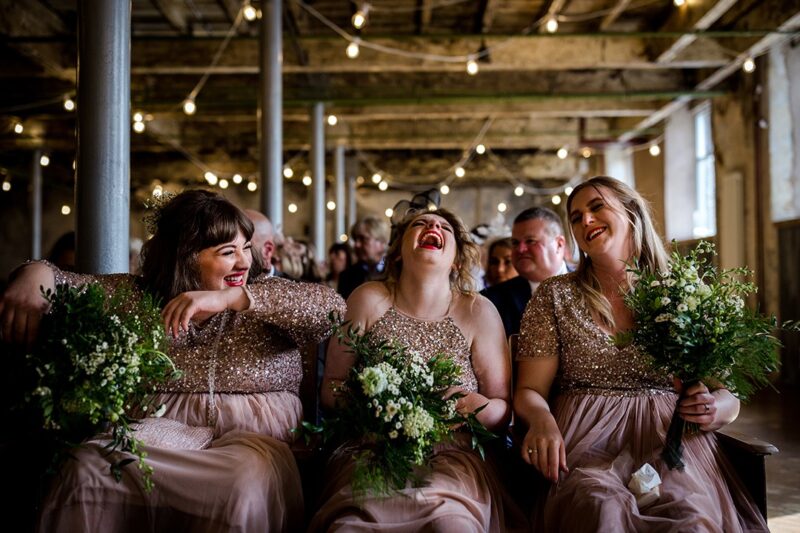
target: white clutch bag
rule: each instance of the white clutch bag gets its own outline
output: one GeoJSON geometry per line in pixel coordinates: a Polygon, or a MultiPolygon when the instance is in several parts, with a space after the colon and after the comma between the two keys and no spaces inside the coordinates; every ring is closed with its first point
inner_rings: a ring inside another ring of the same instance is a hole
{"type": "Polygon", "coordinates": [[[161,417],[157,418],[149,417],[143,419],[139,422],[131,424],[134,438],[142,441],[147,446],[167,449],[184,450],[200,450],[209,447],[213,437],[213,428],[204,426],[190,426],[178,421],[161,417]]]}

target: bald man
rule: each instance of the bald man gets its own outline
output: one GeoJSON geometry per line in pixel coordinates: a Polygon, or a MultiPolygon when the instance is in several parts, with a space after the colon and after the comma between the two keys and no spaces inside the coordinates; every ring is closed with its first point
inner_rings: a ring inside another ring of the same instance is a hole
{"type": "Polygon", "coordinates": [[[254,260],[258,262],[262,268],[264,275],[269,276],[279,275],[277,271],[272,263],[272,259],[275,248],[275,235],[273,226],[269,218],[259,211],[251,209],[245,209],[244,212],[254,224],[254,232],[251,239],[254,260]]]}

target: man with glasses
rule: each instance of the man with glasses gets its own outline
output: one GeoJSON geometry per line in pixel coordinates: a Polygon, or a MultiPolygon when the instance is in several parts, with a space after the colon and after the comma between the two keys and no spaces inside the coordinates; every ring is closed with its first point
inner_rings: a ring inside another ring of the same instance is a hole
{"type": "Polygon", "coordinates": [[[389,236],[388,225],[381,219],[374,216],[367,216],[355,223],[350,232],[352,248],[356,257],[356,263],[345,270],[340,274],[337,290],[346,300],[354,289],[363,283],[381,278],[385,267],[383,262],[389,236]]]}

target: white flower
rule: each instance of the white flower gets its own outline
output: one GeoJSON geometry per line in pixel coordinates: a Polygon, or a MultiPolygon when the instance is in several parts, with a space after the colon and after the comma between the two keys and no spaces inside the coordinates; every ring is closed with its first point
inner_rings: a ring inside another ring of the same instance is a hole
{"type": "Polygon", "coordinates": [[[684,291],[689,294],[692,294],[697,290],[695,286],[693,285],[688,285],[684,287],[684,291]]]}
{"type": "Polygon", "coordinates": [[[376,367],[367,367],[362,372],[358,377],[358,378],[362,385],[364,391],[367,396],[374,397],[386,390],[388,383],[385,373],[380,369],[376,367]]]}
{"type": "Polygon", "coordinates": [[[396,439],[398,436],[398,432],[395,430],[391,430],[393,431],[390,431],[388,435],[389,435],[390,439],[396,439]]]}
{"type": "Polygon", "coordinates": [[[675,285],[676,283],[674,279],[668,279],[664,281],[664,285],[667,287],[671,287],[675,285]]]}
{"type": "Polygon", "coordinates": [[[689,309],[687,304],[683,303],[679,304],[678,303],[677,310],[679,312],[685,312],[689,309]]]}
{"type": "Polygon", "coordinates": [[[704,298],[710,295],[711,293],[711,288],[707,285],[701,281],[698,286],[698,290],[697,291],[698,295],[704,298]]]}
{"type": "Polygon", "coordinates": [[[661,282],[657,281],[659,280],[655,280],[650,283],[650,287],[657,287],[661,285],[661,282]]]}
{"type": "Polygon", "coordinates": [[[663,305],[665,306],[668,305],[670,302],[671,304],[671,299],[669,297],[663,296],[660,301],[662,306],[663,305]]]}
{"type": "Polygon", "coordinates": [[[694,311],[697,307],[699,303],[697,299],[692,296],[690,296],[685,299],[686,306],[687,306],[689,310],[694,311]]]}
{"type": "Polygon", "coordinates": [[[412,438],[418,438],[423,436],[433,428],[434,424],[434,419],[428,412],[421,408],[415,406],[403,422],[403,429],[406,435],[412,438]]]}
{"type": "Polygon", "coordinates": [[[662,313],[656,317],[655,321],[659,323],[668,321],[672,319],[672,315],[668,313],[662,313]]]}

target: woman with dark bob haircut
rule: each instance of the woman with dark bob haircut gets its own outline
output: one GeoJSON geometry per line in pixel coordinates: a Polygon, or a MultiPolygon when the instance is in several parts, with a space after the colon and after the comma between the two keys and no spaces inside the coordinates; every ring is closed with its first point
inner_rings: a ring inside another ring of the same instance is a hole
{"type": "MultiPolygon", "coordinates": [[[[494,304],[475,292],[471,274],[480,254],[459,218],[445,209],[416,211],[398,225],[386,257],[386,280],[369,282],[358,287],[348,298],[346,320],[375,339],[400,345],[428,360],[438,354],[445,354],[461,368],[461,386],[450,391],[464,393],[455,406],[462,413],[471,413],[485,406],[476,416],[489,430],[503,434],[510,419],[510,363],[502,323],[494,304]]],[[[336,452],[330,463],[322,506],[311,522],[311,531],[505,531],[511,529],[501,504],[502,494],[499,482],[489,462],[485,462],[470,448],[469,439],[456,436],[456,444],[440,448],[431,462],[431,474],[423,487],[402,489],[399,494],[386,497],[355,494],[351,482],[353,463],[347,445],[336,452]]],[[[334,387],[343,381],[354,363],[354,355],[335,339],[329,345],[321,396],[323,405],[328,409],[336,409],[338,400],[334,387]]]]}
{"type": "Polygon", "coordinates": [[[119,483],[110,475],[109,466],[120,458],[107,455],[102,435],[73,450],[74,460],[68,460],[54,480],[42,507],[38,528],[43,531],[157,531],[178,528],[189,531],[296,531],[303,527],[303,503],[300,476],[287,442],[303,414],[298,394],[302,371],[298,346],[319,341],[329,334],[329,312],[343,313],[343,300],[329,288],[320,285],[302,284],[275,277],[247,286],[251,257],[252,223],[237,207],[215,193],[189,189],[166,202],[153,217],[152,238],[145,246],[142,277],[125,274],[93,275],[66,273],[43,261],[22,266],[3,297],[1,317],[4,339],[20,342],[34,338],[41,313],[47,309],[38,287],[52,288],[61,283],[77,286],[95,281],[109,290],[130,289],[135,299],[145,292],[157,295],[166,303],[161,314],[171,337],[168,353],[182,373],[181,379],[161,385],[154,403],[167,408],[162,418],[144,418],[136,436],[144,441],[148,462],[153,468],[153,493],[146,493],[135,463],[125,466],[119,483]]]}

